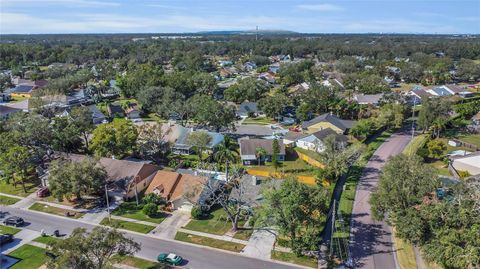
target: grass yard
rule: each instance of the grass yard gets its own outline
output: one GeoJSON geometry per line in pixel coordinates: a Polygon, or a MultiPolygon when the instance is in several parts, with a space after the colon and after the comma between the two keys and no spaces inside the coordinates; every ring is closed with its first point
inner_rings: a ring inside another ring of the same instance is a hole
{"type": "MultiPolygon", "coordinates": [[[[458,139],[464,142],[476,145],[478,147],[480,147],[480,134],[463,134],[458,136],[458,139]]],[[[472,151],[473,151],[473,149],[469,150],[472,151]]]]}
{"type": "Polygon", "coordinates": [[[45,249],[27,244],[26,244],[8,254],[15,258],[22,259],[14,265],[9,269],[36,269],[38,268],[47,262],[47,258],[45,254],[45,249]]]}
{"type": "Polygon", "coordinates": [[[273,124],[276,122],[272,119],[267,117],[261,117],[253,118],[247,117],[242,123],[242,125],[266,125],[273,124]]]}
{"type": "Polygon", "coordinates": [[[28,209],[46,213],[53,214],[61,216],[65,216],[66,212],[74,213],[76,214],[72,217],[76,219],[77,219],[84,215],[84,213],[75,212],[70,210],[68,210],[61,208],[39,203],[35,203],[28,209]]]}
{"type": "Polygon", "coordinates": [[[234,236],[235,239],[238,239],[248,241],[253,233],[255,231],[252,229],[240,229],[242,230],[237,230],[237,231],[234,236]]]}
{"type": "Polygon", "coordinates": [[[417,151],[424,146],[427,141],[428,137],[428,135],[427,134],[424,134],[416,136],[412,141],[410,141],[403,151],[403,153],[407,155],[412,155],[416,154],[417,151]]]}
{"type": "Polygon", "coordinates": [[[444,162],[440,160],[438,160],[436,161],[428,164],[431,166],[436,169],[439,175],[447,176],[451,176],[451,175],[449,171],[444,162]]]}
{"type": "Polygon", "coordinates": [[[25,100],[30,99],[30,97],[24,96],[11,96],[11,100],[10,101],[11,103],[15,103],[20,102],[25,100]]]}
{"type": "Polygon", "coordinates": [[[19,201],[21,200],[19,199],[6,196],[0,195],[0,205],[10,205],[14,204],[19,201]]]}
{"type": "Polygon", "coordinates": [[[177,232],[176,237],[175,235],[175,240],[191,243],[196,244],[222,249],[235,252],[240,252],[245,246],[245,245],[237,243],[226,241],[214,239],[212,238],[193,235],[187,234],[188,233],[177,232]]]}
{"type": "Polygon", "coordinates": [[[21,184],[17,184],[15,188],[13,184],[7,184],[6,180],[0,180],[0,193],[4,193],[14,195],[25,197],[36,191],[37,187],[39,184],[38,182],[34,180],[26,182],[25,187],[26,185],[27,192],[25,193],[21,184]]]}
{"type": "Polygon", "coordinates": [[[148,115],[144,115],[141,119],[144,121],[151,121],[166,122],[165,120],[161,118],[155,113],[149,113],[148,115]]]}
{"type": "MultiPolygon", "coordinates": [[[[213,234],[219,235],[223,235],[231,229],[231,224],[222,208],[216,208],[210,212],[209,216],[204,219],[198,220],[193,219],[183,228],[195,231],[203,232],[213,234]]],[[[239,227],[243,226],[246,221],[239,221],[239,227]]]]}
{"type": "Polygon", "coordinates": [[[290,175],[296,175],[313,176],[314,174],[315,168],[310,165],[298,157],[297,151],[291,151],[287,150],[286,157],[285,161],[281,162],[280,166],[276,172],[271,162],[267,162],[263,165],[249,167],[249,168],[260,171],[265,171],[271,173],[278,173],[290,175]]]}
{"type": "Polygon", "coordinates": [[[15,228],[10,226],[0,225],[0,233],[3,234],[11,234],[13,235],[21,231],[21,229],[15,228]]]}
{"type": "Polygon", "coordinates": [[[413,245],[395,236],[395,230],[393,233],[393,238],[397,252],[397,259],[401,268],[404,269],[417,268],[417,264],[416,262],[414,249],[413,245]]]}
{"type": "Polygon", "coordinates": [[[136,202],[125,202],[121,204],[120,205],[120,206],[112,212],[112,215],[114,215],[137,220],[151,222],[159,224],[163,221],[164,221],[167,215],[161,212],[159,212],[153,217],[149,217],[148,215],[144,214],[142,210],[142,206],[137,207],[136,202]]]}
{"type": "Polygon", "coordinates": [[[277,260],[291,263],[305,266],[315,268],[317,268],[318,264],[318,262],[317,258],[313,257],[305,256],[301,256],[297,257],[295,254],[273,250],[272,250],[271,254],[271,258],[275,260],[277,260]]]}
{"type": "Polygon", "coordinates": [[[59,241],[64,239],[56,238],[58,237],[46,236],[41,236],[36,238],[32,241],[36,242],[41,243],[48,245],[47,244],[59,241]]]}
{"type": "Polygon", "coordinates": [[[111,219],[110,221],[108,217],[103,219],[99,224],[118,228],[132,231],[146,234],[153,230],[156,227],[133,222],[111,219]]]}
{"type": "Polygon", "coordinates": [[[115,263],[121,264],[133,267],[140,269],[160,269],[165,268],[165,265],[155,262],[131,256],[126,256],[114,255],[111,260],[115,263]]]}

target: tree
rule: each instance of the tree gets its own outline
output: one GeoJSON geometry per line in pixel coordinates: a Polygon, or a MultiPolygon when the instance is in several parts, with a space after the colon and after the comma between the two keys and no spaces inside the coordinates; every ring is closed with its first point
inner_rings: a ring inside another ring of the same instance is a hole
{"type": "Polygon", "coordinates": [[[13,84],[10,76],[5,74],[1,74],[0,77],[0,93],[1,93],[10,88],[13,84]]]}
{"type": "Polygon", "coordinates": [[[387,103],[383,105],[382,105],[380,109],[380,112],[377,118],[377,122],[379,126],[382,126],[399,128],[403,125],[405,110],[406,110],[404,105],[397,103],[387,103]]]}
{"type": "Polygon", "coordinates": [[[259,100],[258,105],[261,110],[262,111],[269,117],[275,118],[279,118],[280,114],[283,110],[290,102],[290,101],[285,94],[278,92],[277,91],[274,95],[268,96],[265,97],[259,100]]]}
{"type": "Polygon", "coordinates": [[[148,203],[146,204],[145,204],[142,210],[147,216],[152,217],[156,215],[158,211],[158,205],[154,203],[148,203]]]}
{"type": "Polygon", "coordinates": [[[94,129],[93,119],[92,118],[92,114],[88,108],[88,107],[81,106],[79,107],[74,107],[71,112],[70,115],[73,120],[73,122],[76,126],[82,135],[84,140],[85,145],[85,149],[88,151],[89,147],[88,138],[89,133],[94,129]]]}
{"type": "Polygon", "coordinates": [[[234,127],[234,123],[236,116],[236,109],[232,106],[227,106],[214,100],[212,97],[204,95],[195,95],[187,101],[192,110],[194,116],[192,117],[201,125],[205,125],[214,128],[216,132],[219,132],[221,128],[229,128],[234,127]]]}
{"type": "Polygon", "coordinates": [[[276,172],[279,167],[280,167],[280,163],[278,159],[278,156],[280,152],[280,148],[279,144],[278,139],[273,139],[272,144],[272,164],[276,172]]]}
{"type": "Polygon", "coordinates": [[[433,192],[438,185],[438,180],[435,171],[429,166],[423,163],[422,159],[417,155],[408,156],[401,154],[390,159],[384,167],[381,175],[377,190],[371,196],[370,202],[373,214],[376,219],[383,219],[385,214],[388,214],[390,220],[395,223],[397,217],[411,207],[421,204],[425,196],[433,192]]]}
{"type": "Polygon", "coordinates": [[[349,160],[355,151],[354,147],[346,148],[343,144],[338,142],[335,135],[329,135],[323,140],[321,145],[317,145],[318,148],[324,148],[320,155],[321,160],[324,165],[324,167],[318,170],[317,180],[317,184],[320,186],[325,179],[331,182],[335,182],[340,176],[348,170],[349,160]]]}
{"type": "Polygon", "coordinates": [[[80,137],[81,133],[80,130],[72,120],[67,117],[57,117],[54,121],[52,127],[52,133],[53,137],[52,141],[52,145],[55,150],[66,152],[71,152],[81,147],[82,142],[80,137]]]}
{"type": "Polygon", "coordinates": [[[140,244],[134,241],[115,229],[96,226],[90,233],[84,228],[76,228],[68,238],[64,240],[56,240],[48,244],[48,250],[59,256],[58,259],[48,261],[48,268],[95,269],[109,268],[112,264],[112,257],[116,254],[122,256],[131,255],[140,250],[140,244]]]}
{"type": "Polygon", "coordinates": [[[170,134],[172,128],[166,128],[160,122],[156,122],[152,124],[145,124],[141,125],[138,129],[137,147],[141,156],[157,161],[165,155],[169,149],[168,135],[170,134]]]}
{"type": "Polygon", "coordinates": [[[246,100],[253,102],[258,100],[266,93],[267,93],[270,88],[267,82],[253,78],[249,78],[241,79],[235,84],[231,86],[224,91],[225,99],[239,104],[246,100]]]}
{"type": "Polygon", "coordinates": [[[76,162],[64,159],[55,160],[51,162],[49,170],[50,174],[49,179],[49,187],[52,194],[57,200],[62,201],[65,196],[69,201],[73,195],[77,200],[81,200],[83,194],[102,194],[103,186],[106,184],[107,174],[104,168],[96,166],[96,161],[89,157],[87,157],[80,162],[76,162]]]}
{"type": "Polygon", "coordinates": [[[418,125],[422,128],[424,132],[428,130],[431,130],[434,136],[438,138],[442,129],[444,128],[450,116],[449,113],[451,108],[451,104],[449,101],[442,98],[432,98],[434,99],[429,99],[423,102],[419,112],[417,121],[418,125]]]}
{"type": "Polygon", "coordinates": [[[158,205],[162,203],[162,198],[160,197],[154,193],[148,193],[142,198],[142,202],[145,204],[154,204],[158,205]]]}
{"type": "Polygon", "coordinates": [[[137,130],[130,121],[122,119],[115,119],[113,122],[106,124],[99,125],[93,132],[93,137],[91,142],[90,149],[95,152],[96,155],[104,157],[121,156],[131,153],[136,149],[136,140],[138,136],[137,130]]]}
{"type": "Polygon", "coordinates": [[[225,163],[226,178],[227,177],[228,179],[228,169],[229,163],[234,163],[237,158],[238,154],[235,145],[230,137],[231,136],[225,136],[223,142],[218,145],[215,147],[214,152],[214,158],[219,162],[225,163]]]}
{"type": "Polygon", "coordinates": [[[328,211],[328,204],[329,196],[326,190],[317,186],[308,186],[299,182],[296,179],[288,178],[281,183],[280,187],[263,188],[262,193],[265,199],[259,212],[259,217],[258,224],[269,227],[274,226],[278,228],[280,235],[287,237],[291,248],[295,254],[299,255],[304,251],[318,249],[318,243],[323,226],[323,219],[328,211]]]}
{"type": "Polygon", "coordinates": [[[358,82],[358,87],[360,92],[366,94],[376,94],[390,91],[390,89],[388,85],[383,79],[383,78],[377,75],[365,75],[361,76],[358,82]]]}
{"type": "Polygon", "coordinates": [[[363,141],[364,140],[372,134],[376,130],[375,121],[370,118],[368,119],[361,119],[358,121],[356,123],[350,131],[350,134],[354,136],[354,137],[363,141]]]}
{"type": "Polygon", "coordinates": [[[264,158],[267,154],[266,150],[265,149],[261,147],[257,147],[255,151],[255,155],[258,161],[258,165],[262,164],[261,163],[262,158],[264,158]]]}
{"type": "Polygon", "coordinates": [[[210,142],[212,138],[206,131],[194,131],[189,134],[187,138],[188,143],[190,143],[195,149],[200,159],[201,161],[202,159],[203,152],[207,146],[210,142]]]}
{"type": "Polygon", "coordinates": [[[19,179],[23,189],[24,193],[28,193],[25,184],[25,183],[29,174],[33,168],[33,164],[31,160],[32,156],[27,148],[19,145],[15,145],[8,148],[6,152],[0,154],[0,169],[2,169],[7,176],[7,179],[13,179],[13,185],[16,187],[17,182],[16,179],[19,179]]]}
{"type": "Polygon", "coordinates": [[[191,217],[194,219],[198,220],[202,218],[204,214],[204,213],[201,208],[200,206],[194,206],[191,211],[191,217]]]}
{"type": "Polygon", "coordinates": [[[443,153],[447,148],[444,142],[440,140],[432,140],[427,143],[427,147],[429,154],[433,157],[437,159],[441,157],[443,154],[443,153]]]}

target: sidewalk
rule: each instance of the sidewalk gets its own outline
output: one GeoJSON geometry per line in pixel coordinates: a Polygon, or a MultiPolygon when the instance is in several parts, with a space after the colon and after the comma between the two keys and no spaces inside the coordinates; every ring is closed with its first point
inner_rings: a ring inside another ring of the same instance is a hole
{"type": "Polygon", "coordinates": [[[114,219],[125,221],[132,222],[145,225],[152,226],[156,227],[158,224],[156,223],[145,221],[138,220],[130,218],[123,217],[119,216],[111,215],[111,218],[114,219]]]}
{"type": "Polygon", "coordinates": [[[172,212],[170,216],[169,216],[153,230],[149,233],[155,236],[161,238],[174,239],[176,234],[177,230],[184,226],[189,222],[190,218],[190,214],[186,212],[182,212],[177,210],[177,211],[172,212]]]}
{"type": "Polygon", "coordinates": [[[273,248],[273,243],[274,245],[276,235],[274,231],[262,229],[263,230],[255,230],[247,243],[246,247],[244,248],[243,252],[246,256],[263,259],[271,259],[271,252],[273,248]]]}
{"type": "Polygon", "coordinates": [[[219,240],[232,242],[241,244],[246,245],[248,244],[248,241],[237,239],[229,236],[221,235],[216,235],[202,232],[194,231],[182,228],[178,229],[178,232],[188,233],[188,234],[200,236],[204,237],[208,237],[210,238],[219,240]]]}
{"type": "Polygon", "coordinates": [[[13,207],[21,209],[27,209],[34,204],[34,203],[38,201],[36,192],[32,193],[26,197],[23,197],[11,196],[17,198],[21,198],[21,200],[11,206],[13,207]]]}
{"type": "Polygon", "coordinates": [[[36,238],[42,235],[38,232],[34,231],[25,229],[22,229],[22,230],[14,235],[14,241],[3,246],[2,247],[2,252],[3,254],[7,254],[22,246],[36,238]]]}

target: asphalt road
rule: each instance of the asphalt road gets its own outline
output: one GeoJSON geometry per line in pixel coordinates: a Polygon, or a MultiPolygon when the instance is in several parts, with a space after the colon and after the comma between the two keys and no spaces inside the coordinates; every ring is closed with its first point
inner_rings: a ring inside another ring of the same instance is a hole
{"type": "MultiPolygon", "coordinates": [[[[141,243],[141,251],[135,254],[139,257],[149,259],[155,259],[159,252],[173,252],[185,258],[187,262],[182,265],[187,268],[200,269],[261,269],[277,269],[298,268],[298,267],[269,261],[256,259],[230,253],[182,243],[175,241],[154,238],[150,236],[126,232],[127,236],[132,238],[137,242],[141,243]]],[[[9,215],[13,215],[21,217],[25,220],[26,224],[23,228],[38,231],[44,230],[48,234],[54,233],[52,232],[57,229],[63,234],[69,234],[77,227],[83,227],[89,229],[93,229],[94,225],[75,220],[39,213],[32,211],[14,208],[10,207],[0,206],[0,211],[8,211],[9,215]]]]}
{"type": "Polygon", "coordinates": [[[391,227],[383,221],[374,221],[372,217],[369,201],[371,192],[376,188],[378,181],[380,171],[389,157],[401,153],[411,138],[409,134],[401,133],[396,133],[380,146],[367,164],[357,187],[352,215],[352,235],[350,247],[350,252],[354,268],[377,269],[391,269],[399,268],[398,264],[396,260],[396,255],[391,236],[391,227]]]}

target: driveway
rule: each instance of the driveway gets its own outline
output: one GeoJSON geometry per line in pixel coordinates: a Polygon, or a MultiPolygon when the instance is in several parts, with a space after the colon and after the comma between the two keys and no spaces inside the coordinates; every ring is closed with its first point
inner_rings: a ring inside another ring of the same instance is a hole
{"type": "Polygon", "coordinates": [[[3,254],[7,254],[27,243],[40,236],[41,234],[40,232],[31,230],[24,229],[14,235],[14,241],[5,245],[4,244],[1,248],[1,253],[3,254]]]}
{"type": "Polygon", "coordinates": [[[374,221],[371,212],[371,207],[369,203],[370,195],[375,189],[378,183],[380,172],[388,158],[401,153],[410,140],[410,135],[403,133],[396,133],[380,146],[367,164],[360,179],[357,189],[352,214],[352,229],[350,249],[353,264],[355,268],[381,269],[394,268],[399,268],[396,260],[395,251],[391,236],[391,227],[383,221],[374,221]]]}
{"type": "Polygon", "coordinates": [[[190,213],[178,210],[176,210],[154,229],[149,233],[155,236],[161,238],[170,239],[174,239],[178,229],[184,226],[189,222],[190,218],[190,213]]]}

